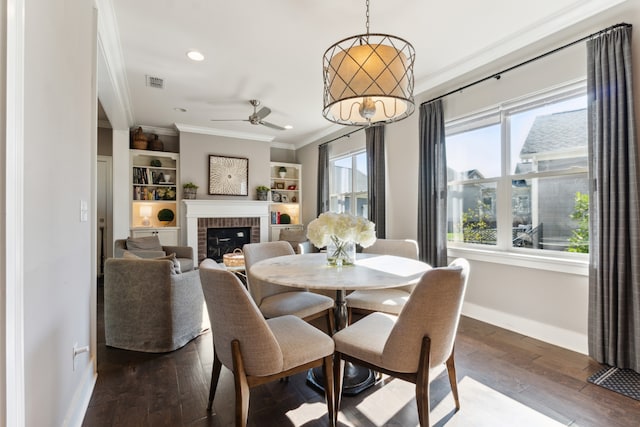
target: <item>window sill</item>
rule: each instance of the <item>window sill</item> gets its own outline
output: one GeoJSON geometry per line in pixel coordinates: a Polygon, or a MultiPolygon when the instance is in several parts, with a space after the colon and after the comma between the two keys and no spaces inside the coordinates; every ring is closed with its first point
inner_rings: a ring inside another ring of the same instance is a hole
{"type": "Polygon", "coordinates": [[[487,249],[452,247],[448,247],[448,256],[452,258],[462,257],[470,260],[486,262],[550,271],[586,276],[588,276],[589,267],[589,262],[587,257],[565,258],[528,254],[487,249]]]}

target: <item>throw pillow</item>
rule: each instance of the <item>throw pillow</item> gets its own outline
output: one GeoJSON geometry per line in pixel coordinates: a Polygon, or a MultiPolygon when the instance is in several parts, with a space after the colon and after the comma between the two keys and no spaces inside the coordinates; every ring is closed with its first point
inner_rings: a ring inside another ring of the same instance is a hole
{"type": "Polygon", "coordinates": [[[129,237],[126,242],[126,246],[128,250],[145,250],[162,251],[163,249],[161,244],[157,235],[152,235],[154,236],[149,236],[133,238],[129,237]]]}
{"type": "MultiPolygon", "coordinates": [[[[181,269],[180,264],[177,258],[175,252],[163,257],[152,258],[150,259],[159,260],[170,260],[173,264],[171,270],[171,274],[181,274],[181,269]]],[[[140,257],[133,253],[125,250],[123,253],[123,258],[132,259],[145,259],[140,257]]]]}
{"type": "Polygon", "coordinates": [[[173,264],[173,268],[171,269],[171,273],[174,274],[181,274],[181,270],[179,261],[178,261],[175,253],[172,253],[168,255],[163,257],[154,258],[152,259],[161,260],[171,260],[173,264]]]}
{"type": "Polygon", "coordinates": [[[131,259],[142,259],[141,257],[127,250],[126,249],[123,253],[123,254],[122,258],[131,259]]]}

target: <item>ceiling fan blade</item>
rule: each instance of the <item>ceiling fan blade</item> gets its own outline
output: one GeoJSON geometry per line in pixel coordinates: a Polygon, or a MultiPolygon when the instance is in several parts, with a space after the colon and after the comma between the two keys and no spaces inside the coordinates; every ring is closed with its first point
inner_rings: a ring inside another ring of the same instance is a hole
{"type": "Polygon", "coordinates": [[[260,121],[260,124],[273,129],[280,130],[286,130],[286,128],[281,126],[277,125],[264,121],[260,121]]]}
{"type": "Polygon", "coordinates": [[[255,113],[255,117],[256,115],[260,120],[266,117],[267,116],[271,113],[271,110],[267,107],[263,107],[255,113]]]}
{"type": "Polygon", "coordinates": [[[246,121],[250,121],[246,119],[210,119],[210,121],[219,122],[229,122],[246,121]]]}

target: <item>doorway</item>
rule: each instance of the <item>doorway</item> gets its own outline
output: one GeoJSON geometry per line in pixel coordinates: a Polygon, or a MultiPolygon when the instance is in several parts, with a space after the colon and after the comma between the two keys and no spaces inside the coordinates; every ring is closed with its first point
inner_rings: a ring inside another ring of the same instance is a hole
{"type": "Polygon", "coordinates": [[[97,263],[98,281],[102,280],[104,273],[104,261],[108,258],[113,256],[113,252],[112,207],[112,158],[108,156],[99,156],[97,158],[97,203],[96,212],[97,236],[96,240],[97,244],[96,252],[97,258],[97,263]]]}

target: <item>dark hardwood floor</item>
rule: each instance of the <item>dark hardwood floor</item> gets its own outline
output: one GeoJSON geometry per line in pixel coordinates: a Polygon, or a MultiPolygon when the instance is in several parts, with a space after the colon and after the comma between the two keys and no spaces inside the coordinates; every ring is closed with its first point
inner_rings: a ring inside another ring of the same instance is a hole
{"type": "MultiPolygon", "coordinates": [[[[456,359],[461,405],[460,411],[455,412],[446,373],[440,372],[431,385],[431,423],[435,426],[577,426],[636,427],[640,425],[640,402],[589,383],[585,380],[601,366],[585,356],[471,319],[462,317],[456,343],[456,359]]],[[[83,425],[87,427],[116,426],[209,426],[222,427],[233,426],[234,403],[233,380],[230,371],[223,369],[212,413],[207,413],[206,406],[212,362],[212,338],[208,331],[179,350],[162,354],[140,353],[105,347],[102,317],[102,288],[100,288],[98,306],[98,379],[83,425]]],[[[304,375],[290,377],[290,382],[275,382],[252,390],[249,413],[249,425],[263,427],[309,426],[327,426],[328,422],[323,396],[306,385],[304,375]]],[[[371,426],[413,427],[418,425],[413,384],[385,377],[380,383],[357,396],[344,398],[339,418],[340,426],[366,427],[371,426]]]]}

